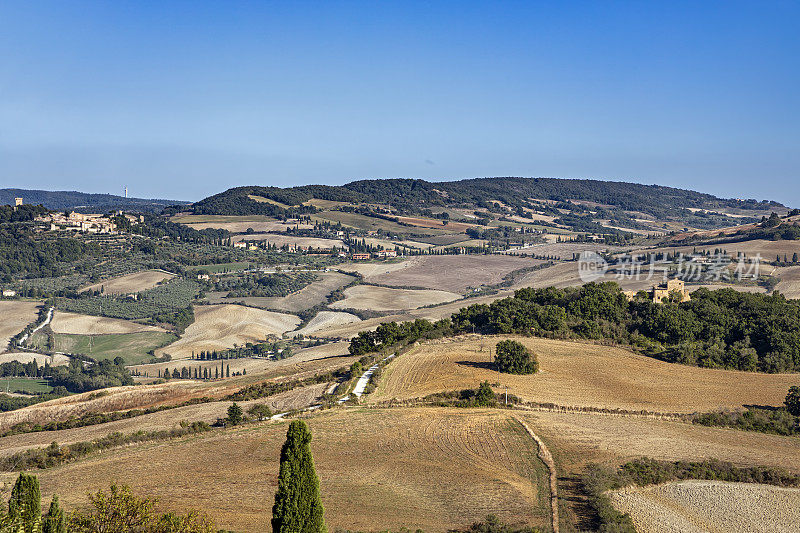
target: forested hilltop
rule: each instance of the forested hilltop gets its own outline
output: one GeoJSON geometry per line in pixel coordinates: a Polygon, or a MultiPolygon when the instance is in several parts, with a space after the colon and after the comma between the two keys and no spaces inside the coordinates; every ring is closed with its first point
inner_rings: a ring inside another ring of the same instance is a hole
{"type": "Polygon", "coordinates": [[[68,210],[82,212],[104,213],[110,211],[120,210],[159,213],[166,207],[171,205],[185,203],[173,200],[157,199],[146,199],[120,196],[109,194],[86,193],[75,191],[52,191],[10,188],[0,189],[0,204],[7,204],[14,205],[14,198],[22,197],[26,205],[41,205],[50,210],[68,210]]]}
{"type": "Polygon", "coordinates": [[[663,186],[609,181],[547,178],[496,177],[444,182],[432,182],[416,179],[361,180],[338,186],[311,185],[287,188],[250,186],[233,188],[195,203],[189,208],[196,214],[246,215],[251,214],[280,215],[290,211],[294,213],[312,212],[314,207],[303,204],[314,198],[323,200],[353,203],[375,203],[388,205],[402,212],[414,213],[426,208],[451,206],[472,207],[484,207],[491,201],[501,202],[509,206],[523,208],[538,200],[553,202],[580,201],[612,206],[620,209],[645,213],[658,218],[677,214],[690,209],[735,209],[759,211],[785,208],[782,204],[772,201],[721,199],[709,194],[663,186]]]}

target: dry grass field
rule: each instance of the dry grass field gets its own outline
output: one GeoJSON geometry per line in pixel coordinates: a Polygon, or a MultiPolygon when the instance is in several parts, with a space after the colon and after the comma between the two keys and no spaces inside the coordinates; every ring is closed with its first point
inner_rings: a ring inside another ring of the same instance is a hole
{"type": "Polygon", "coordinates": [[[319,331],[361,322],[361,318],[349,313],[329,311],[321,311],[310,320],[306,326],[292,333],[294,335],[301,335],[312,336],[319,331]]]}
{"type": "Polygon", "coordinates": [[[641,488],[630,488],[611,493],[612,502],[620,510],[630,514],[639,533],[713,533],[730,531],[733,524],[739,533],[764,533],[797,531],[800,523],[800,489],[784,488],[766,485],[712,481],[685,481],[641,488]]]}
{"type": "Polygon", "coordinates": [[[111,279],[106,280],[90,285],[83,287],[80,291],[97,290],[102,290],[104,294],[128,294],[142,291],[153,288],[163,281],[175,278],[174,274],[158,270],[148,270],[111,279]]]}
{"type": "Polygon", "coordinates": [[[700,368],[664,362],[615,347],[546,339],[514,337],[539,355],[540,372],[534,375],[501,374],[489,367],[489,348],[505,337],[464,336],[459,338],[428,342],[405,353],[387,367],[375,394],[370,396],[369,401],[418,398],[437,392],[475,388],[483,379],[506,386],[509,392],[529,401],[548,402],[566,406],[585,406],[672,413],[687,413],[724,408],[740,408],[744,404],[781,405],[789,387],[800,380],[799,374],[765,374],[700,368]]]}
{"type": "MultiPolygon", "coordinates": [[[[506,522],[544,527],[548,520],[545,472],[536,455],[537,447],[521,426],[506,413],[494,411],[427,409],[335,410],[319,413],[307,419],[314,436],[311,446],[320,480],[328,530],[345,529],[364,531],[407,528],[436,532],[467,526],[493,512],[506,522]]],[[[269,531],[270,510],[276,485],[280,452],[288,423],[282,421],[217,431],[202,436],[132,446],[39,473],[45,499],[55,491],[68,509],[87,502],[86,494],[114,481],[131,486],[136,493],[158,496],[164,508],[186,508],[188,503],[213,515],[218,527],[246,532],[269,531]]]]}
{"type": "Polygon", "coordinates": [[[330,249],[334,247],[341,249],[347,247],[341,240],[306,237],[290,235],[284,235],[272,233],[256,233],[247,235],[240,235],[232,237],[232,242],[250,242],[267,243],[281,247],[285,245],[301,247],[305,249],[309,247],[316,249],[330,249]]]}
{"type": "Polygon", "coordinates": [[[28,325],[35,321],[41,302],[31,301],[15,301],[0,301],[0,334],[0,352],[7,350],[10,339],[20,332],[28,325]]]}
{"type": "Polygon", "coordinates": [[[104,317],[93,316],[61,311],[55,311],[50,326],[54,333],[61,334],[97,335],[112,334],[123,334],[145,332],[165,332],[163,329],[126,320],[104,317]]]}
{"type": "Polygon", "coordinates": [[[308,309],[326,301],[328,296],[332,292],[347,285],[353,281],[355,277],[338,272],[327,272],[317,273],[319,279],[296,292],[283,297],[254,297],[230,299],[226,299],[227,302],[242,302],[248,305],[271,309],[275,309],[295,313],[308,309]]]}
{"type": "Polygon", "coordinates": [[[175,359],[185,359],[190,357],[192,353],[204,350],[219,350],[231,348],[235,345],[243,345],[248,342],[265,340],[270,335],[280,335],[295,328],[300,323],[300,319],[294,315],[279,313],[239,305],[224,304],[216,305],[195,306],[195,322],[190,325],[178,341],[156,351],[157,356],[167,352],[175,359]]]}
{"type": "Polygon", "coordinates": [[[515,270],[540,264],[543,262],[535,259],[503,255],[445,255],[441,256],[415,256],[401,263],[390,263],[384,268],[380,265],[361,265],[373,269],[359,268],[366,281],[382,285],[423,287],[461,293],[469,287],[477,288],[483,285],[493,285],[501,282],[506,275],[515,270]]]}
{"type": "Polygon", "coordinates": [[[397,289],[366,285],[356,285],[345,290],[345,299],[333,303],[329,307],[333,309],[354,309],[378,311],[389,311],[411,309],[415,309],[420,307],[445,303],[460,299],[461,295],[450,292],[434,290],[419,290],[397,289]]]}

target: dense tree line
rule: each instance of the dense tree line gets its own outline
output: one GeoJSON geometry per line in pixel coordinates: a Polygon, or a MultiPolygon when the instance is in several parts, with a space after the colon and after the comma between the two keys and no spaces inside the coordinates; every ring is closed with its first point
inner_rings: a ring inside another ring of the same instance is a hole
{"type": "Polygon", "coordinates": [[[86,364],[78,359],[70,359],[69,365],[61,366],[48,366],[42,371],[43,376],[49,378],[51,385],[55,387],[61,386],[70,392],[77,393],[111,387],[134,384],[133,380],[125,366],[125,362],[121,357],[117,357],[113,361],[104,359],[90,364],[86,364]]]}
{"type": "Polygon", "coordinates": [[[92,243],[85,243],[77,239],[69,237],[54,238],[47,236],[34,236],[31,226],[24,224],[14,224],[6,226],[0,226],[0,281],[8,282],[15,278],[22,277],[56,277],[65,273],[64,264],[79,260],[88,256],[93,257],[99,256],[101,252],[100,247],[92,243]]]}
{"type": "Polygon", "coordinates": [[[362,331],[351,341],[350,350],[356,356],[396,344],[460,333],[539,335],[611,341],[629,345],[647,354],[672,362],[709,367],[772,372],[786,372],[800,369],[800,301],[787,299],[778,293],[768,295],[739,292],[732,289],[708,290],[703,288],[693,291],[691,301],[654,303],[644,296],[628,300],[615,282],[587,284],[579,288],[519,289],[514,296],[486,304],[475,304],[460,310],[449,319],[433,323],[419,319],[413,322],[383,324],[374,331],[362,331]]]}
{"type": "Polygon", "coordinates": [[[13,222],[28,222],[33,221],[36,217],[45,215],[50,211],[41,205],[30,205],[26,204],[21,206],[0,205],[0,223],[13,222]]]}

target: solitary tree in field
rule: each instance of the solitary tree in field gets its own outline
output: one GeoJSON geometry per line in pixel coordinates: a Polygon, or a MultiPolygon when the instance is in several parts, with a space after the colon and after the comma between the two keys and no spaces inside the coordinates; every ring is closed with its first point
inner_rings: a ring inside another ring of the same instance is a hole
{"type": "Polygon", "coordinates": [[[486,407],[495,405],[496,401],[495,395],[488,381],[483,381],[480,385],[477,391],[474,401],[476,406],[482,406],[486,407]]]}
{"type": "Polygon", "coordinates": [[[789,390],[785,400],[785,404],[787,409],[789,413],[796,416],[800,416],[800,386],[791,386],[789,390]]]}
{"type": "Polygon", "coordinates": [[[238,404],[234,402],[227,410],[227,418],[228,422],[232,425],[236,425],[241,423],[243,418],[243,412],[241,408],[238,404]]]}
{"type": "Polygon", "coordinates": [[[495,363],[499,372],[517,374],[531,374],[538,371],[538,362],[536,356],[527,350],[527,348],[519,342],[510,340],[505,340],[497,343],[496,348],[495,363]]]}
{"type": "Polygon", "coordinates": [[[274,533],[327,533],[323,517],[324,511],[319,492],[319,483],[309,445],[312,435],[305,422],[301,420],[294,420],[289,426],[286,440],[281,452],[278,487],[273,508],[272,529],[274,533]]]}
{"type": "Polygon", "coordinates": [[[260,421],[270,418],[272,416],[272,412],[267,404],[253,404],[248,410],[248,414],[260,421]]]}

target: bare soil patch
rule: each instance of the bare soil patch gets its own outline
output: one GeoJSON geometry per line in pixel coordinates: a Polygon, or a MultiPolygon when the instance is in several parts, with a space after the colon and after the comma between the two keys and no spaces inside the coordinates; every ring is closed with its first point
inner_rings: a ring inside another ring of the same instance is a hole
{"type": "Polygon", "coordinates": [[[165,332],[163,329],[126,320],[104,317],[93,316],[61,311],[55,311],[50,326],[54,333],[61,334],[78,334],[87,335],[120,334],[144,332],[165,332]]]}
{"type": "Polygon", "coordinates": [[[128,294],[142,291],[153,288],[163,281],[175,278],[174,274],[163,271],[155,270],[148,270],[111,279],[106,280],[90,285],[83,287],[80,291],[87,291],[91,290],[96,291],[102,290],[104,294],[128,294]]]}
{"type": "Polygon", "coordinates": [[[388,311],[410,309],[414,309],[425,306],[440,304],[460,299],[461,295],[450,292],[434,290],[419,290],[397,289],[365,285],[356,285],[345,290],[345,298],[330,305],[331,309],[354,309],[378,311],[388,311]]]}
{"type": "Polygon", "coordinates": [[[386,368],[376,393],[370,397],[370,401],[418,398],[437,392],[475,388],[481,381],[498,382],[511,393],[530,401],[560,405],[675,413],[687,413],[725,408],[740,408],[746,404],[781,406],[789,387],[800,379],[799,374],[766,374],[701,368],[668,363],[613,347],[556,340],[516,337],[484,337],[471,335],[459,338],[428,342],[405,353],[386,368]],[[491,367],[492,357],[488,351],[501,339],[514,338],[539,355],[540,372],[533,375],[500,374],[491,367]]]}
{"type": "Polygon", "coordinates": [[[692,480],[655,486],[631,488],[613,492],[609,495],[616,508],[630,514],[639,533],[720,533],[731,530],[731,525],[735,522],[736,531],[744,533],[767,533],[796,530],[800,521],[800,489],[784,488],[767,485],[692,480]]]}

